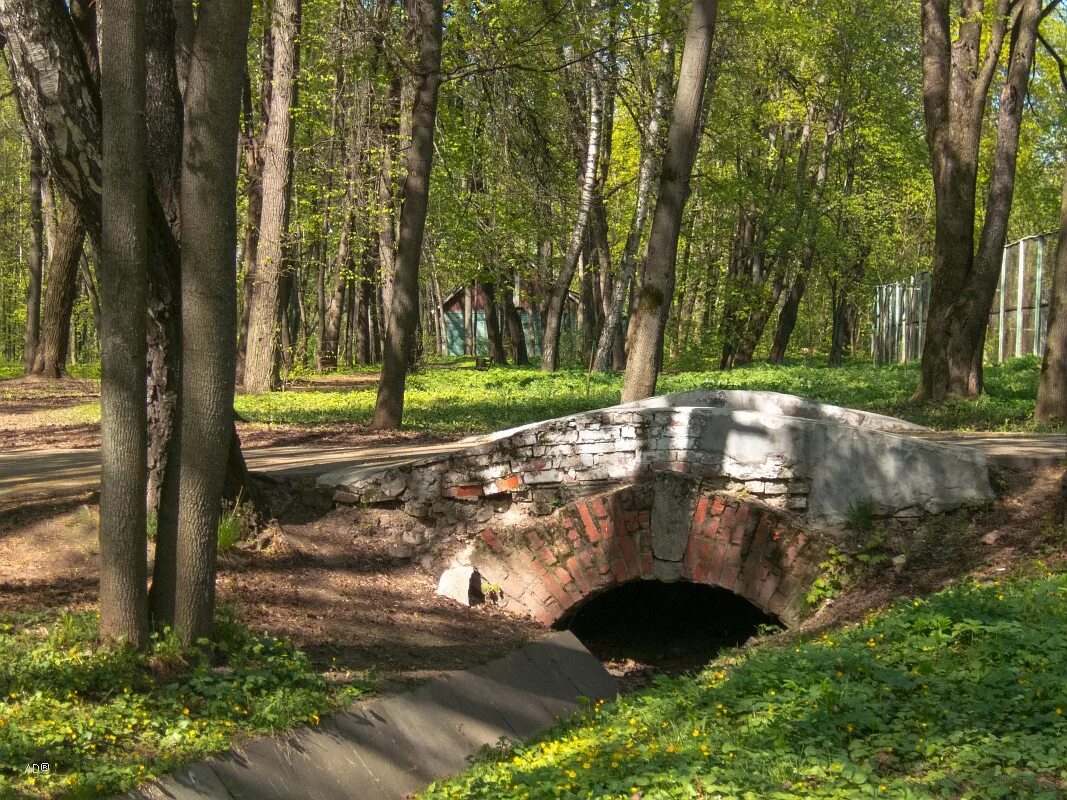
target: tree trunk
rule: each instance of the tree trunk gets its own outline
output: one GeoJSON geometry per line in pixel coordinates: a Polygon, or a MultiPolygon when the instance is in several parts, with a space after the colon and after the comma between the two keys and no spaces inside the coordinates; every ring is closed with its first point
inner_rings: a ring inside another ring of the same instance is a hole
{"type": "Polygon", "coordinates": [[[32,370],[40,334],[41,297],[44,247],[44,222],[42,208],[43,162],[41,148],[35,143],[30,144],[29,185],[29,222],[31,237],[27,262],[28,278],[26,293],[26,314],[23,357],[23,369],[28,375],[32,370]]]}
{"type": "MultiPolygon", "coordinates": [[[[995,0],[991,15],[986,0],[974,0],[969,6],[971,13],[956,26],[956,40],[952,40],[951,0],[922,0],[922,36],[924,116],[933,174],[936,224],[931,293],[916,400],[941,401],[952,396],[973,396],[981,392],[981,374],[975,372],[974,338],[967,336],[966,329],[980,323],[984,328],[989,307],[979,310],[971,299],[974,286],[974,238],[977,178],[982,125],[990,84],[997,70],[1009,17],[1009,0],[995,0]],[[983,35],[983,20],[992,19],[989,35],[983,35]]],[[[1016,25],[1029,15],[1036,0],[1023,0],[1025,7],[1016,25]]],[[[1010,75],[1004,89],[1009,92],[1014,82],[1010,75]]],[[[1018,69],[1013,62],[1008,72],[1018,69]]]]}
{"type": "Polygon", "coordinates": [[[587,247],[586,256],[580,259],[578,272],[579,302],[578,341],[577,343],[582,364],[588,366],[596,340],[599,308],[595,298],[594,277],[598,270],[598,264],[592,248],[587,247]]]}
{"type": "Polygon", "coordinates": [[[251,81],[246,77],[243,92],[244,121],[243,126],[243,156],[246,190],[246,219],[242,253],[244,274],[236,370],[236,384],[243,387],[248,337],[249,316],[251,309],[259,242],[259,228],[261,221],[263,197],[262,184],[263,162],[263,138],[270,114],[271,84],[273,72],[273,47],[272,26],[266,23],[263,30],[260,60],[260,131],[256,132],[252,100],[251,81]]]}
{"type": "Polygon", "coordinates": [[[999,279],[1010,214],[1013,202],[1022,119],[1034,60],[1042,4],[1041,0],[1022,0],[1020,16],[1012,29],[1009,50],[1007,77],[997,105],[998,123],[991,177],[986,192],[986,203],[982,229],[966,305],[968,312],[962,322],[961,339],[970,350],[971,383],[981,392],[984,384],[983,357],[989,315],[999,279]]]}
{"type": "Polygon", "coordinates": [[[507,365],[506,352],[504,348],[502,333],[499,322],[498,307],[496,301],[496,286],[492,283],[483,283],[482,288],[485,299],[485,316],[490,358],[492,363],[503,366],[507,365]]]}
{"type": "Polygon", "coordinates": [[[139,648],[148,641],[146,533],[147,418],[145,400],[147,276],[147,182],[145,114],[145,52],[143,4],[137,0],[111,0],[101,21],[101,107],[107,122],[102,139],[102,169],[100,283],[103,318],[101,322],[101,437],[100,544],[100,631],[103,639],[122,639],[139,648]]]}
{"type": "Polygon", "coordinates": [[[39,342],[34,359],[32,373],[42,378],[57,379],[65,375],[70,335],[70,322],[75,298],[78,263],[82,257],[86,232],[80,216],[72,204],[64,200],[62,214],[49,267],[39,342]]]}
{"type": "MultiPolygon", "coordinates": [[[[320,349],[319,369],[323,371],[330,371],[337,368],[337,360],[341,318],[345,303],[346,289],[350,279],[349,267],[339,271],[324,315],[323,340],[320,349]]],[[[342,233],[343,240],[346,235],[342,233]]]]}
{"type": "Polygon", "coordinates": [[[440,71],[443,19],[443,0],[418,0],[420,36],[418,78],[412,113],[412,132],[406,165],[407,171],[404,183],[404,200],[400,218],[399,253],[390,307],[385,311],[388,317],[388,335],[383,354],[383,367],[371,428],[377,430],[398,428],[402,420],[406,377],[418,324],[418,275],[428,202],[433,154],[433,140],[441,75],[440,71]]]}
{"type": "Polygon", "coordinates": [[[543,338],[541,367],[543,371],[555,371],[558,367],[561,328],[571,284],[583,249],[596,184],[603,117],[603,94],[598,71],[594,66],[590,79],[589,92],[589,110],[586,155],[577,216],[561,270],[550,295],[543,338]]]}
{"type": "Polygon", "coordinates": [[[798,318],[800,303],[806,289],[806,276],[802,273],[797,275],[792,284],[780,312],[771,349],[767,361],[772,364],[781,364],[784,360],[787,349],[798,318]]]}
{"type": "Polygon", "coordinates": [[[183,412],[181,434],[183,468],[181,473],[174,622],[184,644],[191,645],[211,633],[214,613],[217,533],[226,467],[232,440],[236,327],[236,173],[242,74],[252,0],[201,4],[188,75],[185,104],[185,135],[181,182],[183,354],[183,412]]]}
{"type": "Polygon", "coordinates": [[[276,328],[279,310],[279,290],[285,258],[285,241],[289,222],[292,181],[293,106],[295,97],[295,83],[299,60],[298,37],[300,28],[301,0],[275,0],[273,11],[273,70],[270,111],[264,138],[262,185],[263,202],[250,308],[244,374],[244,387],[247,392],[260,393],[271,391],[273,384],[278,343],[276,328]]]}
{"type": "Polygon", "coordinates": [[[88,259],[83,251],[81,259],[79,261],[79,271],[86,294],[89,298],[92,310],[95,328],[99,338],[99,324],[101,313],[99,296],[88,259]]]}
{"type": "Polygon", "coordinates": [[[519,313],[514,304],[514,283],[505,287],[503,294],[504,313],[510,342],[516,366],[528,366],[530,361],[521,319],[519,313]]]}
{"type": "Polygon", "coordinates": [[[358,287],[358,303],[356,328],[357,338],[357,359],[359,364],[364,366],[376,361],[377,353],[375,349],[376,335],[373,329],[372,297],[376,294],[373,290],[373,282],[375,271],[374,251],[369,246],[364,253],[362,269],[362,278],[353,292],[353,303],[357,302],[356,291],[358,287]]]}
{"type": "MultiPolygon", "coordinates": [[[[178,522],[178,501],[181,460],[180,430],[181,424],[181,287],[180,266],[164,271],[165,282],[149,286],[154,314],[150,314],[148,361],[148,474],[147,507],[156,517],[156,544],[152,588],[149,599],[153,622],[157,625],[172,624],[172,608],[160,609],[161,589],[170,596],[178,522]]],[[[174,240],[180,241],[180,193],[183,123],[182,101],[177,74],[175,7],[182,7],[182,0],[145,0],[146,26],[146,105],[147,140],[146,155],[151,185],[174,240]]]]}
{"type": "Polygon", "coordinates": [[[1047,332],[1046,349],[1043,360],[1034,418],[1040,422],[1050,422],[1056,420],[1067,423],[1067,170],[1065,172],[1062,194],[1061,219],[1052,277],[1052,287],[1047,332]]]}
{"type": "Polygon", "coordinates": [[[635,324],[622,391],[622,403],[632,402],[654,395],[662,357],[663,334],[673,296],[678,242],[684,208],[688,197],[691,174],[700,142],[700,126],[717,10],[717,0],[694,0],[687,29],[667,148],[664,158],[657,201],[649,243],[645,279],[634,310],[635,324]]]}
{"type": "Polygon", "coordinates": [[[665,35],[660,45],[662,64],[657,78],[652,108],[644,138],[638,175],[636,204],[624,250],[620,271],[614,285],[609,309],[598,341],[592,369],[604,373],[618,360],[614,356],[621,326],[622,312],[633,281],[637,259],[648,210],[651,187],[661,149],[661,131],[667,94],[670,90],[674,73],[674,52],[673,45],[665,35]]]}
{"type": "Polygon", "coordinates": [[[474,299],[471,287],[467,286],[463,291],[464,335],[464,355],[469,356],[477,356],[474,299]]]}

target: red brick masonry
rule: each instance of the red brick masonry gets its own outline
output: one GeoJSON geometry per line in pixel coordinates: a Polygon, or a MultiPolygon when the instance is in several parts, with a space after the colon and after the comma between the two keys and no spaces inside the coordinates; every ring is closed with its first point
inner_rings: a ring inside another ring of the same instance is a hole
{"type": "Polygon", "coordinates": [[[553,624],[582,599],[633,580],[662,578],[685,580],[731,590],[790,625],[800,620],[806,610],[805,596],[827,552],[819,538],[798,528],[792,514],[740,496],[717,493],[700,482],[681,476],[676,478],[691,485],[686,530],[661,530],[652,518],[655,484],[639,484],[577,501],[538,522],[506,529],[491,526],[482,530],[472,561],[487,582],[500,589],[505,609],[527,612],[545,624],[553,624]],[[653,551],[657,537],[686,537],[682,562],[656,561],[653,551]]]}

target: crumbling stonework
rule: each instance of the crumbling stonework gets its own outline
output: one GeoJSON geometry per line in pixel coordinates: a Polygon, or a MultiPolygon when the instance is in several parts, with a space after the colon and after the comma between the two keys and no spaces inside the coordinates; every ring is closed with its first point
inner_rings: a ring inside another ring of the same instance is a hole
{"type": "MultiPolygon", "coordinates": [[[[455,453],[376,471],[343,471],[322,476],[318,483],[333,489],[336,502],[402,504],[407,514],[445,529],[461,522],[484,523],[501,515],[510,520],[547,514],[563,503],[668,471],[700,477],[718,490],[741,493],[775,507],[800,512],[814,525],[840,525],[857,502],[869,503],[877,516],[921,517],[991,500],[986,457],[976,450],[906,437],[890,432],[888,418],[801,401],[805,417],[719,407],[670,406],[668,397],[571,416],[505,432],[455,453]],[[817,418],[810,406],[833,410],[817,418]],[[838,417],[864,426],[839,423],[838,417]]],[[[721,402],[721,393],[707,393],[706,402],[721,402]]],[[[694,392],[674,397],[696,403],[694,392]]],[[[781,400],[776,406],[793,407],[781,400]]]]}
{"type": "Polygon", "coordinates": [[[633,580],[682,580],[727,588],[789,624],[797,623],[807,611],[806,594],[826,555],[825,538],[802,530],[794,515],[759,502],[718,494],[709,485],[687,476],[665,475],[654,481],[579,500],[539,522],[512,527],[486,526],[464,560],[477,571],[505,610],[531,615],[548,625],[558,622],[574,606],[585,598],[633,580]]]}
{"type": "Polygon", "coordinates": [[[805,610],[803,600],[826,554],[823,543],[840,535],[851,512],[861,504],[890,525],[912,526],[919,518],[985,502],[993,497],[985,455],[976,450],[903,436],[896,431],[919,427],[891,418],[764,392],[689,392],[548,421],[496,434],[486,440],[459,444],[455,452],[385,469],[340,471],[320,477],[318,485],[331,489],[335,502],[381,504],[399,510],[420,530],[409,532],[425,567],[461,567],[450,594],[464,598],[463,575],[477,569],[487,595],[508,608],[554,624],[581,598],[634,579],[687,580],[728,588],[791,625],[805,610]]]}

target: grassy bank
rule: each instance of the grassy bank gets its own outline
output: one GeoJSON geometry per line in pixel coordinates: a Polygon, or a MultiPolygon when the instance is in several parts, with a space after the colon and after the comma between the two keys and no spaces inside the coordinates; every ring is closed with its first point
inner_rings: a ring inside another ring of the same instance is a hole
{"type": "MultiPolygon", "coordinates": [[[[897,416],[938,429],[1009,431],[1041,430],[1032,421],[1040,364],[1032,357],[986,367],[986,393],[978,399],[951,402],[943,405],[915,405],[908,401],[918,381],[918,365],[873,366],[869,361],[854,360],[837,369],[827,368],[822,361],[792,362],[782,366],[757,365],[728,371],[681,372],[663,375],[658,386],[661,393],[698,388],[737,388],[786,392],[825,402],[897,416]]],[[[469,359],[430,365],[409,377],[405,401],[405,427],[440,434],[482,433],[616,404],[620,398],[621,375],[590,375],[578,369],[543,374],[538,368],[496,368],[477,372],[469,359]]],[[[325,375],[305,374],[282,390],[258,396],[238,395],[234,406],[248,422],[275,425],[367,424],[372,415],[377,390],[373,372],[363,370],[325,375]]],[[[55,403],[31,416],[20,417],[19,424],[50,426],[78,425],[99,422],[99,403],[74,399],[69,405],[55,403]]],[[[0,407],[5,398],[25,405],[27,398],[14,395],[0,381],[0,407]]],[[[80,375],[93,378],[92,366],[83,366],[80,375]]]]}
{"type": "Polygon", "coordinates": [[[500,752],[454,779],[434,785],[420,796],[425,800],[540,800],[544,798],[783,800],[877,797],[916,800],[931,798],[1063,798],[1067,790],[1067,575],[1043,572],[979,585],[970,580],[925,600],[905,601],[855,627],[788,644],[773,643],[722,656],[697,677],[660,681],[651,689],[592,709],[530,745],[500,752]]]}
{"type": "Polygon", "coordinates": [[[223,749],[242,737],[310,723],[360,694],[360,687],[331,685],[316,672],[304,654],[283,641],[253,633],[228,618],[218,622],[216,663],[198,660],[166,638],[157,638],[148,652],[139,654],[123,648],[100,647],[96,642],[98,618],[95,613],[0,614],[0,798],[96,798],[124,791],[137,781],[160,774],[177,765],[223,749]],[[48,763],[48,771],[33,772],[31,764],[48,763]]]}
{"type": "MultiPolygon", "coordinates": [[[[761,365],[728,371],[687,372],[663,376],[658,387],[661,394],[695,388],[739,388],[786,392],[829,403],[886,413],[941,429],[1010,430],[1035,429],[1031,420],[1036,394],[1039,363],[1031,357],[988,367],[986,394],[976,400],[958,401],[940,406],[915,406],[908,401],[918,381],[917,365],[896,365],[878,368],[865,361],[853,361],[838,369],[798,362],[776,367],[761,365]]],[[[453,365],[432,367],[410,376],[405,401],[405,424],[413,429],[453,433],[485,432],[615,404],[620,398],[621,376],[588,375],[582,371],[562,371],[549,375],[536,369],[496,368],[480,373],[463,362],[453,365]]],[[[276,424],[366,423],[372,414],[376,390],[373,385],[350,389],[313,389],[237,397],[237,410],[249,421],[276,424]]]]}

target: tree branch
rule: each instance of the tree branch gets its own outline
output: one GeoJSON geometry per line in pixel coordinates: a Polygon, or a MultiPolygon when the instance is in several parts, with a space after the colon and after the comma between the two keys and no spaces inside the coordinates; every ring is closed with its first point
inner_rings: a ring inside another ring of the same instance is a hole
{"type": "Polygon", "coordinates": [[[1038,40],[1047,52],[1057,63],[1061,84],[1065,92],[1067,92],[1067,63],[1055,50],[1039,31],[1037,35],[1038,40]]]}

